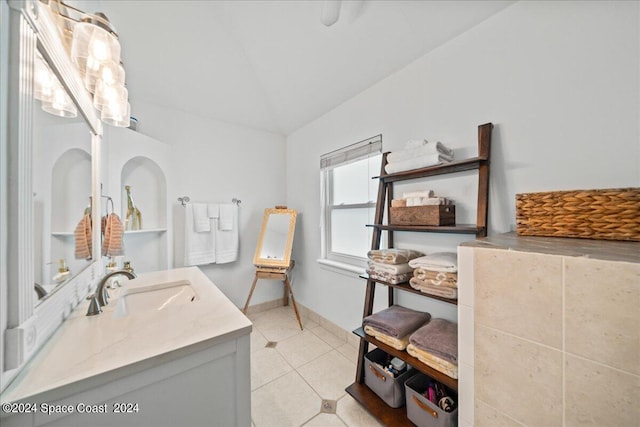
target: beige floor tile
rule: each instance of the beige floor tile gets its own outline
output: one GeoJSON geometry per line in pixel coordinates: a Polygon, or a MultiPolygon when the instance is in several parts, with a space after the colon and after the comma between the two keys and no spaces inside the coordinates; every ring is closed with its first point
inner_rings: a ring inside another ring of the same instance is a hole
{"type": "Polygon", "coordinates": [[[382,425],[373,417],[357,402],[349,395],[347,394],[338,401],[336,414],[342,419],[347,426],[352,427],[375,427],[382,425]]]}
{"type": "Polygon", "coordinates": [[[302,332],[292,309],[290,309],[283,307],[265,313],[253,320],[254,328],[261,332],[268,341],[275,341],[277,342],[301,333],[302,332]]]}
{"type": "Polygon", "coordinates": [[[323,327],[319,326],[310,330],[324,341],[328,343],[332,348],[336,348],[346,343],[344,339],[337,337],[332,333],[323,327]]]}
{"type": "Polygon", "coordinates": [[[336,400],[345,395],[345,388],[349,386],[354,380],[356,366],[355,361],[350,361],[337,351],[334,350],[296,369],[303,377],[323,399],[327,399],[336,400]]]}
{"type": "Polygon", "coordinates": [[[278,342],[276,350],[295,368],[299,367],[311,361],[332,350],[330,346],[310,331],[303,331],[302,333],[278,342]]]}
{"type": "Polygon", "coordinates": [[[565,416],[567,426],[628,426],[639,425],[640,415],[640,377],[609,368],[568,354],[566,359],[565,416]]]}
{"type": "Polygon", "coordinates": [[[266,339],[259,331],[254,328],[250,335],[250,345],[251,351],[252,353],[256,351],[258,351],[264,348],[267,343],[266,339]]]}
{"type": "Polygon", "coordinates": [[[251,387],[253,391],[264,385],[280,377],[293,370],[293,369],[281,355],[275,349],[269,348],[264,348],[251,354],[251,387]]]}
{"type": "Polygon", "coordinates": [[[252,418],[256,427],[298,427],[310,420],[320,412],[321,399],[297,372],[293,371],[252,392],[252,418]]]}
{"type": "Polygon", "coordinates": [[[346,343],[336,348],[336,350],[339,352],[349,360],[354,362],[355,363],[357,362],[358,352],[358,348],[353,346],[349,343],[346,343]]]}
{"type": "Polygon", "coordinates": [[[320,413],[315,417],[304,425],[304,427],[345,427],[345,425],[340,419],[337,415],[333,414],[320,413]]]}

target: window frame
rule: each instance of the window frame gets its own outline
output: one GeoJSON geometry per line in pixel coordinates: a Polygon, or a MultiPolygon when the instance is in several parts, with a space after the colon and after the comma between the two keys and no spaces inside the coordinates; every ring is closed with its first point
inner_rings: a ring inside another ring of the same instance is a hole
{"type": "Polygon", "coordinates": [[[335,184],[332,171],[336,168],[358,161],[377,156],[382,157],[382,135],[380,134],[321,156],[321,225],[321,258],[318,262],[358,273],[363,273],[367,264],[367,259],[364,253],[361,257],[338,252],[332,250],[332,212],[338,210],[359,209],[364,208],[369,209],[376,208],[377,198],[374,194],[373,199],[366,202],[342,204],[337,205],[333,203],[333,189],[335,184]]]}

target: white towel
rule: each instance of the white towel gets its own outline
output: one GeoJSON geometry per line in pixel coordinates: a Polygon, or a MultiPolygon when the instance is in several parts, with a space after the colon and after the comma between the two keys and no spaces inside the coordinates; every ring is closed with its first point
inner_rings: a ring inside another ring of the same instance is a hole
{"type": "Polygon", "coordinates": [[[453,273],[457,272],[457,253],[453,252],[437,252],[410,260],[409,265],[414,268],[421,268],[428,270],[442,272],[448,272],[453,273]]]}
{"type": "Polygon", "coordinates": [[[219,228],[220,230],[227,231],[233,230],[234,217],[237,211],[237,205],[233,204],[220,204],[219,228]]]}
{"type": "Polygon", "coordinates": [[[407,149],[392,152],[387,155],[387,162],[392,163],[408,160],[417,157],[429,155],[440,154],[449,159],[449,161],[453,160],[453,151],[440,142],[430,143],[407,149]]]}
{"type": "Polygon", "coordinates": [[[217,204],[210,203],[207,205],[207,209],[209,218],[219,218],[219,205],[217,204]]]}
{"type": "Polygon", "coordinates": [[[193,209],[194,231],[199,233],[202,232],[210,232],[211,228],[210,223],[210,218],[208,212],[207,205],[203,203],[192,203],[193,209]]]}
{"type": "Polygon", "coordinates": [[[449,162],[451,161],[451,159],[441,154],[432,154],[392,163],[388,163],[385,167],[385,171],[390,174],[409,170],[422,168],[439,164],[449,162]]]}
{"type": "Polygon", "coordinates": [[[239,241],[238,210],[238,206],[233,204],[220,205],[220,217],[218,221],[214,219],[214,223],[219,221],[218,227],[216,227],[215,240],[215,259],[218,264],[227,263],[235,261],[238,257],[239,241]]]}
{"type": "Polygon", "coordinates": [[[185,249],[184,262],[185,266],[200,265],[210,264],[216,261],[216,230],[212,226],[209,232],[196,232],[193,226],[194,222],[194,211],[192,203],[185,206],[185,249]]]}
{"type": "Polygon", "coordinates": [[[432,190],[427,190],[423,191],[404,192],[402,198],[406,199],[414,197],[434,197],[434,191],[432,190]]]}

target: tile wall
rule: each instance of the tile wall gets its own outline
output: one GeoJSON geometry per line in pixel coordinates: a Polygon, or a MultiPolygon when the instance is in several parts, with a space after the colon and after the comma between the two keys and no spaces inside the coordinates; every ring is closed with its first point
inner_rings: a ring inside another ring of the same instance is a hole
{"type": "Polygon", "coordinates": [[[459,247],[460,274],[465,277],[459,302],[460,400],[460,426],[624,426],[639,425],[640,415],[640,263],[634,262],[595,259],[590,257],[530,252],[499,247],[459,247]]]}

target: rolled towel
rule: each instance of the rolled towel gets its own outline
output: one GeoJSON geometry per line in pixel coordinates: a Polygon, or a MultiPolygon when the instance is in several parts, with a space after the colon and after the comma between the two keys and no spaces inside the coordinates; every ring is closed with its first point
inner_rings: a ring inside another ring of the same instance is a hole
{"type": "Polygon", "coordinates": [[[392,163],[388,163],[385,166],[385,173],[391,174],[416,169],[425,168],[430,166],[434,166],[439,164],[451,162],[453,159],[449,156],[442,154],[430,154],[392,163]]]}
{"type": "Polygon", "coordinates": [[[457,288],[457,273],[438,272],[431,270],[427,270],[419,267],[413,270],[413,275],[414,277],[423,281],[428,285],[450,287],[457,288]]]}
{"type": "Polygon", "coordinates": [[[400,338],[396,338],[385,334],[375,328],[368,325],[364,327],[365,333],[374,337],[380,341],[398,350],[405,350],[409,342],[409,335],[400,338]]]}
{"type": "Polygon", "coordinates": [[[452,299],[457,299],[457,289],[453,287],[431,285],[427,282],[412,276],[409,280],[409,283],[411,287],[424,293],[445,298],[452,299]]]}
{"type": "Polygon", "coordinates": [[[437,252],[409,260],[409,265],[414,268],[421,268],[434,271],[449,272],[453,273],[457,272],[457,254],[454,252],[437,252]]]}
{"type": "Polygon", "coordinates": [[[421,257],[425,254],[418,251],[407,249],[401,249],[392,248],[388,249],[368,250],[367,256],[370,260],[381,263],[390,264],[401,264],[406,263],[415,258],[421,257]]]}
{"type": "Polygon", "coordinates": [[[392,284],[396,284],[405,283],[409,281],[412,277],[412,273],[410,272],[399,274],[394,274],[386,272],[378,271],[371,270],[367,269],[367,273],[371,279],[383,281],[392,284]]]}
{"type": "Polygon", "coordinates": [[[453,159],[453,151],[440,142],[429,143],[415,147],[389,153],[386,160],[390,163],[394,163],[404,161],[418,157],[433,155],[441,155],[448,158],[450,162],[453,159]]]}
{"type": "Polygon", "coordinates": [[[431,317],[430,313],[418,311],[396,305],[390,307],[368,316],[363,319],[363,326],[370,326],[386,335],[396,338],[400,338],[410,334],[429,321],[431,317]]]}
{"type": "Polygon", "coordinates": [[[422,350],[421,350],[410,343],[406,347],[407,353],[416,358],[425,364],[440,372],[441,372],[450,377],[456,379],[458,378],[458,369],[457,365],[440,358],[432,354],[422,350]]]}
{"type": "Polygon", "coordinates": [[[411,198],[416,197],[434,197],[435,195],[434,191],[432,190],[426,190],[424,191],[419,191],[407,192],[403,193],[403,199],[411,198]]]}
{"type": "Polygon", "coordinates": [[[457,365],[458,341],[458,332],[457,324],[441,318],[435,318],[425,325],[416,330],[410,337],[410,343],[420,349],[457,365]]]}
{"type": "Polygon", "coordinates": [[[381,263],[369,260],[368,263],[368,271],[383,272],[396,275],[401,274],[409,273],[414,274],[414,269],[408,263],[398,264],[389,264],[381,263]]]}

